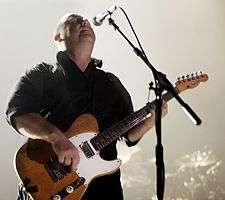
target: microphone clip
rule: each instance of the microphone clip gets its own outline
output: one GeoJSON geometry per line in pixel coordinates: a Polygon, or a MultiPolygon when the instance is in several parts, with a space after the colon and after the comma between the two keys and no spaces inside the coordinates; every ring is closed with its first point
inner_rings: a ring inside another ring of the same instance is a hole
{"type": "Polygon", "coordinates": [[[95,26],[99,26],[102,25],[103,21],[107,18],[106,17],[110,16],[111,18],[111,16],[118,7],[116,6],[111,6],[110,8],[102,13],[100,13],[93,17],[93,23],[95,26]]]}

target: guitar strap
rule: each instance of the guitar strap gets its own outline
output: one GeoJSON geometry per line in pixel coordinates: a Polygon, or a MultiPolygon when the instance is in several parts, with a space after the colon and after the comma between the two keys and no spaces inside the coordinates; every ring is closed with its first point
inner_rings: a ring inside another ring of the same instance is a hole
{"type": "Polygon", "coordinates": [[[23,183],[20,183],[18,187],[18,195],[17,200],[30,200],[30,198],[28,192],[27,192],[25,187],[23,183]]]}

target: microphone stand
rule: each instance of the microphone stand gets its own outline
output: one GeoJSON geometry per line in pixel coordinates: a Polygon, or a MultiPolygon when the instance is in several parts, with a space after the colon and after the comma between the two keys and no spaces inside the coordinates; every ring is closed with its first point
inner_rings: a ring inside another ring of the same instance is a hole
{"type": "Polygon", "coordinates": [[[143,52],[133,45],[131,42],[124,34],[115,23],[111,17],[110,15],[109,21],[109,25],[112,25],[114,28],[116,30],[122,35],[133,49],[136,55],[142,59],[152,72],[155,80],[155,87],[150,86],[152,87],[149,88],[154,90],[156,95],[156,111],[155,123],[157,139],[157,144],[155,150],[156,159],[157,183],[156,185],[157,195],[158,200],[163,200],[164,195],[165,181],[165,170],[164,163],[163,148],[161,136],[161,114],[162,98],[162,94],[164,90],[168,91],[180,104],[184,110],[185,112],[189,117],[196,125],[200,125],[201,124],[201,120],[197,115],[191,108],[191,107],[182,100],[173,86],[163,73],[156,70],[149,61],[147,57],[143,54],[143,52]]]}

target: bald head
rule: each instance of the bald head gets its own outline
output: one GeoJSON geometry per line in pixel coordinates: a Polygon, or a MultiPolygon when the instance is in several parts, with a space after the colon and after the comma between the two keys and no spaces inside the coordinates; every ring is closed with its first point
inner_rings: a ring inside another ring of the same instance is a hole
{"type": "Polygon", "coordinates": [[[55,42],[61,42],[63,39],[65,34],[66,26],[71,19],[73,19],[81,17],[82,16],[73,13],[70,13],[66,14],[62,17],[57,25],[56,29],[53,36],[55,42]]]}
{"type": "Polygon", "coordinates": [[[78,47],[81,45],[89,45],[93,46],[95,41],[95,35],[93,30],[89,22],[81,16],[77,14],[71,13],[64,15],[59,22],[56,28],[56,30],[53,37],[56,45],[57,46],[59,50],[73,49],[74,47],[78,47]]]}

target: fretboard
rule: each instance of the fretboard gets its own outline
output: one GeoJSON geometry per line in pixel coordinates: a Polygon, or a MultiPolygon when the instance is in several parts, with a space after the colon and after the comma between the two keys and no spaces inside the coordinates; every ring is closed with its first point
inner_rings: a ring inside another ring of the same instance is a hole
{"type": "MultiPolygon", "coordinates": [[[[99,151],[107,145],[117,139],[125,133],[131,129],[142,121],[146,118],[150,111],[149,107],[153,106],[155,104],[155,100],[153,101],[137,111],[132,113],[122,120],[108,129],[91,139],[91,143],[97,151],[99,151]]],[[[166,102],[173,98],[173,97],[170,93],[166,92],[162,97],[166,102]]]]}

